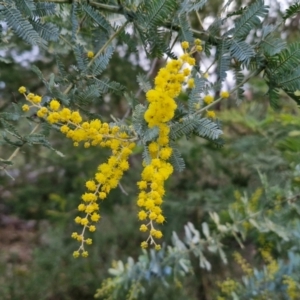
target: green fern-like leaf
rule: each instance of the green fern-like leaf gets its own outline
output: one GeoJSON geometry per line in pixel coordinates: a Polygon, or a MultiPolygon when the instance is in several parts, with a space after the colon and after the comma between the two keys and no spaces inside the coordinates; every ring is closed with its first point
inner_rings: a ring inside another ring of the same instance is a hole
{"type": "Polygon", "coordinates": [[[94,9],[89,5],[85,4],[82,5],[82,9],[86,14],[89,18],[90,18],[103,30],[108,33],[110,31],[111,27],[109,23],[105,18],[105,17],[100,14],[99,11],[98,11],[94,9]]]}
{"type": "Polygon", "coordinates": [[[261,19],[260,21],[259,17],[264,18],[268,12],[268,7],[264,5],[264,1],[262,0],[257,0],[257,1],[248,7],[245,11],[242,16],[235,21],[235,25],[233,38],[238,39],[242,39],[246,37],[252,29],[257,28],[261,23],[261,19]]]}
{"type": "Polygon", "coordinates": [[[282,39],[273,37],[271,36],[266,37],[268,38],[263,39],[260,45],[260,46],[262,50],[265,55],[272,56],[280,52],[284,49],[286,48],[286,44],[282,39]]]}
{"type": "Polygon", "coordinates": [[[218,124],[206,118],[201,118],[203,119],[198,119],[196,131],[196,133],[203,137],[213,140],[217,140],[220,136],[223,133],[218,124]]]}
{"type": "Polygon", "coordinates": [[[76,2],[72,2],[71,12],[71,16],[72,34],[72,40],[75,44],[77,42],[76,39],[78,27],[79,26],[78,19],[79,7],[78,2],[74,1],[76,2]]]}
{"type": "Polygon", "coordinates": [[[300,12],[300,2],[298,2],[292,5],[286,10],[284,15],[283,18],[285,20],[294,16],[300,12]]]}
{"type": "Polygon", "coordinates": [[[221,82],[222,81],[226,78],[227,75],[226,72],[229,70],[230,66],[231,58],[229,54],[229,52],[230,42],[226,40],[222,40],[218,45],[217,50],[217,54],[216,54],[218,59],[217,61],[218,65],[217,70],[218,78],[221,82]]]}
{"type": "Polygon", "coordinates": [[[137,80],[140,87],[145,93],[152,88],[150,82],[148,80],[147,76],[144,74],[138,74],[137,76],[137,80]]]}
{"type": "Polygon", "coordinates": [[[105,78],[103,79],[99,79],[95,78],[92,82],[97,85],[99,90],[101,94],[104,94],[108,92],[109,91],[115,93],[120,93],[126,88],[119,83],[114,81],[112,81],[110,83],[109,79],[105,78]]]}
{"type": "Polygon", "coordinates": [[[280,104],[279,91],[274,84],[275,83],[270,82],[269,84],[269,88],[268,92],[269,100],[271,107],[275,110],[279,109],[280,107],[279,102],[280,104]]]}
{"type": "Polygon", "coordinates": [[[227,18],[238,15],[242,15],[247,9],[247,6],[243,7],[241,7],[241,8],[235,11],[231,12],[227,14],[227,18]]]}
{"type": "Polygon", "coordinates": [[[137,104],[139,105],[136,105],[133,111],[132,118],[132,122],[134,129],[137,133],[138,135],[143,136],[144,131],[148,130],[146,129],[148,128],[144,119],[144,115],[146,111],[147,108],[143,105],[141,104],[137,104]]]}
{"type": "Polygon", "coordinates": [[[17,138],[20,138],[21,140],[21,136],[20,134],[17,130],[15,126],[14,126],[10,123],[4,120],[4,118],[0,118],[0,122],[1,122],[6,132],[7,132],[17,138]]]}
{"type": "Polygon", "coordinates": [[[198,77],[196,77],[194,83],[195,81],[195,86],[191,91],[189,95],[188,102],[189,112],[192,113],[199,108],[197,108],[198,105],[202,106],[203,102],[201,97],[200,95],[203,91],[205,87],[205,79],[198,77]]]}
{"type": "Polygon", "coordinates": [[[146,129],[147,128],[146,123],[144,119],[144,115],[147,109],[144,105],[140,104],[139,104],[135,106],[135,107],[132,114],[132,124],[134,128],[138,135],[142,135],[143,133],[146,129]]]}
{"type": "Polygon", "coordinates": [[[22,147],[24,145],[24,141],[20,140],[22,139],[12,140],[8,137],[6,132],[2,132],[2,136],[4,141],[8,144],[16,147],[22,147]]]}
{"type": "Polygon", "coordinates": [[[189,22],[189,20],[187,16],[187,14],[181,14],[178,19],[178,23],[180,26],[179,37],[181,41],[187,41],[190,43],[194,42],[193,41],[193,36],[189,22]]]}
{"type": "Polygon", "coordinates": [[[292,72],[285,73],[285,74],[276,80],[276,82],[278,85],[280,87],[289,91],[293,91],[300,90],[300,67],[295,68],[297,69],[292,70],[292,72]]]}
{"type": "Polygon", "coordinates": [[[185,0],[181,3],[180,8],[180,13],[189,13],[193,11],[197,11],[203,8],[203,7],[207,2],[207,0],[192,1],[194,2],[192,4],[190,0],[185,0]]]}
{"type": "Polygon", "coordinates": [[[251,58],[255,56],[255,53],[251,46],[247,43],[243,41],[240,41],[232,40],[230,50],[232,57],[234,57],[239,61],[246,64],[247,66],[249,63],[251,58]]]}
{"type": "Polygon", "coordinates": [[[153,1],[144,0],[139,6],[137,10],[137,13],[140,25],[147,30],[150,28],[156,27],[161,25],[168,20],[171,14],[176,11],[177,5],[176,1],[172,0],[151,0],[153,1]]]}
{"type": "Polygon", "coordinates": [[[151,156],[147,146],[144,146],[144,150],[143,150],[142,155],[143,161],[147,164],[145,165],[149,165],[151,162],[151,156]]]}
{"type": "Polygon", "coordinates": [[[111,47],[108,47],[105,53],[106,54],[101,55],[95,59],[91,67],[90,66],[92,74],[92,75],[97,76],[101,74],[107,67],[112,56],[114,52],[114,48],[110,46],[111,47]]]}
{"type": "Polygon", "coordinates": [[[188,135],[194,131],[194,130],[198,125],[198,118],[194,116],[190,116],[190,117],[183,118],[180,122],[177,122],[171,126],[170,135],[171,139],[174,140],[175,140],[183,136],[184,136],[188,135]]]}
{"type": "Polygon", "coordinates": [[[55,25],[54,24],[49,22],[45,23],[41,23],[39,20],[31,19],[30,21],[33,27],[39,34],[44,40],[49,41],[58,41],[59,37],[59,28],[55,25]]]}
{"type": "Polygon", "coordinates": [[[63,63],[60,59],[58,55],[55,56],[55,57],[59,73],[59,74],[64,81],[67,81],[68,75],[68,74],[63,63]]]}
{"type": "Polygon", "coordinates": [[[149,128],[145,131],[144,132],[142,139],[142,142],[145,143],[151,141],[152,141],[158,137],[159,132],[159,128],[157,126],[153,126],[155,127],[149,128]]]}
{"type": "Polygon", "coordinates": [[[34,13],[35,15],[40,17],[54,15],[56,12],[56,5],[55,3],[45,2],[39,2],[35,3],[35,8],[36,6],[34,13]]]}
{"type": "Polygon", "coordinates": [[[99,98],[100,94],[100,93],[99,89],[97,85],[91,85],[82,90],[80,90],[78,94],[75,95],[75,99],[81,104],[88,105],[95,101],[95,99],[99,98]]]}
{"type": "Polygon", "coordinates": [[[54,86],[50,87],[49,84],[45,83],[52,97],[58,99],[62,102],[63,105],[69,105],[70,101],[70,97],[67,95],[61,92],[58,87],[54,86]]]}
{"type": "Polygon", "coordinates": [[[74,48],[74,52],[75,58],[77,62],[77,66],[84,74],[86,70],[88,65],[88,59],[84,49],[82,45],[78,44],[76,44],[74,48]]]}
{"type": "Polygon", "coordinates": [[[274,56],[273,61],[270,70],[272,74],[282,74],[286,72],[288,72],[292,70],[297,66],[299,65],[300,61],[300,43],[292,43],[291,45],[282,51],[275,57],[274,56]]]}
{"type": "Polygon", "coordinates": [[[240,68],[236,68],[232,71],[234,72],[234,77],[236,82],[235,83],[236,86],[239,86],[235,93],[236,95],[236,103],[239,105],[244,97],[243,96],[244,91],[243,86],[240,86],[240,85],[243,81],[245,76],[244,75],[241,71],[240,68]]]}
{"type": "Polygon", "coordinates": [[[31,69],[37,76],[38,76],[40,80],[44,81],[44,79],[43,75],[41,71],[37,66],[33,65],[32,64],[31,69]]]}
{"type": "Polygon", "coordinates": [[[0,120],[3,119],[7,121],[15,121],[19,120],[19,119],[21,115],[18,113],[2,112],[0,114],[0,120]]]}
{"type": "Polygon", "coordinates": [[[185,169],[185,163],[183,158],[182,157],[180,152],[176,147],[174,143],[171,143],[170,145],[172,148],[172,154],[170,158],[170,161],[172,165],[176,171],[181,172],[185,169]]]}
{"type": "Polygon", "coordinates": [[[35,4],[33,0],[15,0],[15,3],[18,10],[23,12],[26,16],[33,16],[34,11],[35,13],[36,8],[35,4]]]}
{"type": "Polygon", "coordinates": [[[18,36],[28,43],[34,45],[38,45],[45,46],[45,44],[28,20],[24,19],[19,10],[6,6],[3,12],[3,15],[8,26],[12,28],[18,36]]]}

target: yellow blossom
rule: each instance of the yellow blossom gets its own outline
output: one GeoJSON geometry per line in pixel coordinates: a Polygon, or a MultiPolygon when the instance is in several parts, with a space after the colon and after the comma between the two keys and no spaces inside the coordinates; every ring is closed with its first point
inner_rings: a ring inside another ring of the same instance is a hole
{"type": "Polygon", "coordinates": [[[199,45],[201,45],[201,40],[199,39],[195,39],[194,42],[194,44],[198,46],[199,45]]]}
{"type": "Polygon", "coordinates": [[[78,258],[80,254],[79,251],[74,251],[73,253],[73,257],[76,258],[78,258]]]}
{"type": "Polygon", "coordinates": [[[192,78],[188,79],[188,82],[187,83],[189,88],[191,89],[195,87],[194,79],[192,78]]]}
{"type": "Polygon", "coordinates": [[[203,50],[203,49],[201,45],[197,45],[199,46],[196,46],[196,50],[199,52],[203,50]]]}
{"type": "Polygon", "coordinates": [[[141,248],[146,249],[148,247],[148,243],[145,241],[144,240],[141,244],[141,248]]]}
{"type": "Polygon", "coordinates": [[[222,99],[223,98],[225,99],[229,98],[230,95],[228,91],[221,91],[220,95],[222,99]]]}
{"type": "Polygon", "coordinates": [[[24,94],[26,92],[26,88],[23,86],[22,86],[18,89],[19,93],[24,94]]]}
{"type": "Polygon", "coordinates": [[[144,224],[143,223],[140,227],[140,231],[145,232],[148,230],[147,226],[144,224]]]}
{"type": "Polygon", "coordinates": [[[97,229],[96,228],[94,225],[90,225],[89,227],[89,231],[92,232],[93,232],[97,229]]]}
{"type": "Polygon", "coordinates": [[[92,51],[88,51],[87,54],[88,59],[89,58],[93,58],[94,56],[94,52],[92,51]]]}
{"type": "Polygon", "coordinates": [[[186,41],[185,41],[181,43],[182,48],[184,49],[188,49],[189,47],[189,43],[186,41]]]}
{"type": "Polygon", "coordinates": [[[209,104],[213,102],[214,101],[214,97],[213,96],[208,94],[209,95],[205,95],[203,99],[203,101],[207,104],[209,104]]]}
{"type": "Polygon", "coordinates": [[[58,111],[60,107],[60,105],[59,101],[55,100],[57,99],[52,99],[50,102],[49,106],[51,110],[56,111],[58,111]]]}
{"type": "Polygon", "coordinates": [[[84,258],[88,257],[88,252],[87,251],[83,251],[81,255],[83,256],[81,257],[86,257],[84,258]]]}
{"type": "Polygon", "coordinates": [[[29,111],[30,108],[29,107],[27,104],[24,104],[22,107],[22,109],[24,112],[29,111]]]}
{"type": "Polygon", "coordinates": [[[95,191],[97,187],[96,186],[95,182],[92,180],[90,180],[86,182],[86,186],[89,191],[95,191]]]}
{"type": "Polygon", "coordinates": [[[159,251],[160,249],[161,251],[161,245],[155,245],[155,250],[159,251]]]}
{"type": "Polygon", "coordinates": [[[216,115],[214,111],[208,110],[206,115],[207,115],[208,118],[215,119],[216,117],[216,115]]]}
{"type": "Polygon", "coordinates": [[[89,238],[86,240],[86,244],[91,245],[92,244],[92,240],[93,239],[89,238]]]}

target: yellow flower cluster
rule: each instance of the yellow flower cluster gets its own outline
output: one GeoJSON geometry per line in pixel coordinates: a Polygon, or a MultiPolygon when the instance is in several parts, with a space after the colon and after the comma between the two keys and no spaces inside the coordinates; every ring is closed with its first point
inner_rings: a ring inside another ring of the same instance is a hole
{"type": "Polygon", "coordinates": [[[87,54],[88,59],[89,58],[93,58],[94,56],[94,52],[92,51],[88,51],[87,54]]]}
{"type": "Polygon", "coordinates": [[[177,105],[174,99],[180,94],[183,84],[186,83],[189,88],[194,88],[194,78],[187,78],[190,74],[189,66],[195,65],[195,59],[191,57],[191,54],[186,51],[189,47],[189,42],[183,42],[182,46],[184,53],[179,59],[169,61],[165,67],[160,69],[155,79],[155,86],[146,93],[146,98],[149,103],[148,108],[144,116],[149,128],[156,126],[159,128],[159,134],[157,139],[148,145],[151,161],[148,165],[144,164],[144,169],[141,176],[142,180],[137,183],[140,190],[137,202],[138,206],[141,208],[138,214],[138,218],[142,221],[146,220],[146,224],[141,225],[140,230],[143,232],[149,231],[148,239],[140,244],[142,248],[147,248],[148,244],[154,244],[156,249],[160,250],[160,245],[156,244],[154,239],[158,239],[162,237],[162,232],[154,228],[154,222],[160,224],[165,221],[165,217],[163,216],[161,206],[163,201],[162,199],[165,193],[164,183],[173,172],[173,167],[168,161],[172,154],[172,149],[169,145],[169,136],[170,128],[167,124],[174,116],[177,105]]]}
{"type": "Polygon", "coordinates": [[[220,95],[222,99],[223,98],[225,99],[229,98],[230,95],[228,91],[221,91],[220,95]]]}
{"type": "Polygon", "coordinates": [[[209,104],[213,102],[214,101],[214,97],[213,96],[208,94],[209,95],[205,95],[203,99],[203,100],[205,104],[209,104]]]}
{"type": "Polygon", "coordinates": [[[260,252],[263,259],[267,264],[267,273],[269,280],[273,280],[275,276],[276,273],[278,272],[279,268],[277,261],[272,257],[271,253],[270,248],[268,250],[268,247],[263,248],[265,249],[260,249],[260,252]]]}
{"type": "Polygon", "coordinates": [[[217,284],[221,290],[222,293],[229,296],[233,292],[239,287],[239,284],[235,281],[231,279],[228,278],[222,282],[217,282],[217,284]]]}
{"type": "Polygon", "coordinates": [[[130,135],[119,127],[115,126],[110,127],[108,123],[103,123],[98,119],[92,120],[88,122],[84,120],[78,111],[73,111],[68,108],[63,108],[58,100],[52,98],[47,107],[41,105],[42,97],[29,93],[26,95],[26,88],[22,87],[18,91],[25,95],[26,99],[31,105],[24,104],[23,109],[25,112],[31,107],[38,108],[37,116],[46,120],[51,124],[60,124],[60,131],[74,142],[74,146],[78,146],[80,142],[84,142],[84,147],[96,146],[107,147],[111,149],[112,155],[107,162],[100,165],[94,179],[86,182],[86,187],[88,191],[81,196],[82,202],[78,207],[78,211],[85,213],[84,217],[77,216],[74,221],[84,227],[80,234],[74,232],[71,237],[82,243],[78,250],[73,253],[73,257],[77,257],[81,254],[84,258],[88,256],[88,252],[84,248],[85,244],[92,245],[92,238],[85,239],[84,234],[87,229],[91,232],[95,232],[96,228],[94,224],[100,220],[98,199],[104,200],[111,190],[117,187],[125,171],[129,169],[128,159],[135,145],[134,141],[136,137],[130,135]]]}
{"type": "Polygon", "coordinates": [[[292,277],[285,275],[284,276],[283,284],[287,285],[287,293],[291,300],[294,300],[298,299],[299,295],[299,288],[296,279],[295,281],[292,277]]]}
{"type": "Polygon", "coordinates": [[[236,252],[235,253],[234,251],[233,256],[235,260],[240,266],[244,273],[248,275],[249,276],[253,275],[253,270],[248,262],[242,257],[240,253],[236,252]]]}
{"type": "Polygon", "coordinates": [[[253,212],[257,211],[258,207],[259,201],[263,193],[263,189],[261,188],[257,188],[255,192],[252,195],[249,201],[249,209],[253,212]]]}

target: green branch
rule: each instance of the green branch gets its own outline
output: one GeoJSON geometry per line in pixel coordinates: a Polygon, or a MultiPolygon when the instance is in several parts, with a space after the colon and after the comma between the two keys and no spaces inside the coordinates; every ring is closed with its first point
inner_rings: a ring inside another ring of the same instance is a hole
{"type": "MultiPolygon", "coordinates": [[[[12,161],[14,157],[18,154],[20,150],[26,143],[25,141],[21,146],[17,147],[14,151],[6,161],[12,161]]],[[[40,124],[37,124],[32,130],[29,134],[29,136],[35,132],[36,132],[40,124]]],[[[0,170],[4,170],[7,175],[14,180],[14,179],[7,171],[5,167],[0,166],[0,170]]]]}
{"type": "MultiPolygon", "coordinates": [[[[259,69],[255,71],[249,75],[239,84],[236,87],[229,91],[229,94],[231,94],[235,92],[237,90],[242,86],[254,76],[258,75],[263,69],[264,68],[259,68],[259,69]]],[[[220,97],[210,104],[199,110],[194,114],[198,114],[204,111],[218,103],[225,98],[220,97]]]]}
{"type": "MultiPolygon", "coordinates": [[[[121,6],[108,5],[93,1],[89,1],[89,5],[95,8],[96,9],[118,14],[125,15],[125,11],[123,7],[121,6]]],[[[194,29],[190,29],[195,37],[200,39],[204,41],[208,41],[209,39],[209,35],[208,33],[204,31],[199,31],[194,29]]],[[[38,2],[48,2],[62,4],[72,4],[72,0],[42,0],[38,2]]],[[[171,23],[166,23],[162,26],[170,30],[177,31],[177,32],[181,30],[180,26],[175,25],[171,23]]],[[[222,39],[218,37],[214,37],[215,40],[220,40],[222,39]]],[[[36,3],[39,0],[35,0],[36,3]]],[[[211,43],[213,43],[212,40],[211,43]]]]}
{"type": "MultiPolygon", "coordinates": [[[[113,13],[118,13],[122,14],[122,10],[123,10],[121,6],[116,6],[104,4],[98,2],[92,1],[88,1],[89,5],[95,8],[100,9],[113,13]]],[[[48,2],[62,4],[71,4],[74,2],[71,0],[39,0],[41,1],[35,0],[35,2],[48,2]]]]}

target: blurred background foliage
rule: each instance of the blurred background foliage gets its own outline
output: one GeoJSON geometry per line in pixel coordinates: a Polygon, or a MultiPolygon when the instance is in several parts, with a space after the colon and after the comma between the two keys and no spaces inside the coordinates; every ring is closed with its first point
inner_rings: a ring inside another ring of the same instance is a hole
{"type": "MultiPolygon", "coordinates": [[[[147,300],[180,299],[194,300],[231,299],[240,292],[242,299],[300,299],[300,292],[293,298],[291,292],[299,290],[299,235],[298,231],[300,210],[297,202],[300,198],[300,127],[299,110],[293,101],[282,94],[284,105],[280,111],[271,110],[265,95],[267,89],[258,78],[249,83],[245,101],[237,106],[233,99],[218,106],[218,116],[223,125],[225,145],[221,148],[200,138],[182,139],[178,144],[186,163],[186,169],[181,173],[177,173],[168,181],[164,209],[167,221],[163,228],[165,244],[171,244],[173,230],[177,233],[179,239],[184,237],[184,225],[190,221],[199,231],[204,221],[213,229],[219,225],[210,217],[209,212],[217,212],[220,224],[228,226],[238,220],[241,227],[236,238],[232,234],[224,235],[222,242],[229,262],[226,266],[216,254],[208,254],[212,271],[200,269],[198,260],[191,258],[191,264],[184,277],[172,278],[164,285],[159,276],[144,286],[144,294],[138,298],[147,300]],[[272,216],[278,226],[291,226],[295,229],[287,239],[273,232],[264,232],[263,219],[242,220],[250,204],[255,206],[254,212],[261,211],[272,216]],[[275,261],[287,268],[284,264],[289,259],[289,272],[298,283],[295,289],[290,283],[282,284],[282,274],[272,272],[270,265],[275,261]],[[242,263],[232,257],[234,251],[241,253],[255,270],[244,286],[239,279],[246,272],[241,270],[242,263]],[[277,278],[282,291],[289,291],[288,296],[281,295],[276,282],[277,278]],[[271,258],[263,255],[261,249],[270,249],[271,258]],[[256,284],[264,279],[264,288],[256,284]],[[266,281],[266,274],[273,277],[266,281]],[[243,239],[243,248],[238,241],[243,239]]],[[[72,254],[76,243],[69,237],[75,226],[73,221],[80,196],[83,192],[85,181],[93,176],[94,166],[104,161],[107,156],[105,150],[92,148],[82,151],[58,133],[52,132],[50,139],[53,147],[62,153],[63,157],[45,148],[25,145],[14,161],[14,165],[9,172],[14,180],[2,173],[0,179],[0,299],[37,299],[41,300],[92,299],[97,289],[102,288],[96,295],[103,299],[110,267],[117,270],[121,261],[126,262],[129,256],[136,260],[146,257],[139,248],[142,237],[137,231],[138,225],[135,199],[138,191],[136,185],[141,169],[141,154],[138,150],[129,163],[133,166],[121,182],[126,192],[116,189],[102,207],[103,217],[87,259],[74,260],[72,254]]],[[[6,51],[10,64],[0,62],[0,112],[13,111],[13,104],[21,105],[22,97],[16,92],[19,86],[23,85],[39,94],[43,94],[43,84],[29,68],[28,57],[34,57],[34,63],[42,70],[45,77],[57,72],[55,60],[49,53],[39,52],[14,37],[12,47],[6,51]]],[[[128,91],[137,92],[136,76],[146,68],[138,54],[123,48],[112,60],[106,75],[126,86],[128,91]]],[[[97,101],[93,108],[95,113],[120,117],[126,113],[128,106],[123,96],[113,95],[109,102],[97,101]]],[[[299,39],[299,17],[294,17],[282,31],[281,36],[291,41],[299,39]]],[[[211,0],[200,13],[204,23],[216,15],[223,1],[211,0]]],[[[39,121],[33,116],[28,115],[22,119],[21,128],[26,133],[39,121]]],[[[283,13],[282,1],[271,1],[272,14],[269,21],[283,13]]],[[[1,156],[8,156],[14,149],[1,144],[1,156]]],[[[66,54],[64,64],[69,65],[73,58],[66,54]]],[[[237,1],[236,7],[241,7],[250,1],[237,1]]],[[[126,290],[118,299],[125,299],[126,290]]],[[[191,16],[196,25],[197,20],[195,16],[191,16]]]]}

